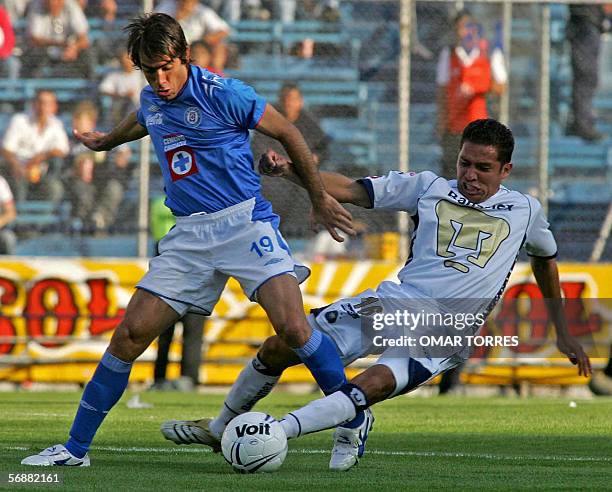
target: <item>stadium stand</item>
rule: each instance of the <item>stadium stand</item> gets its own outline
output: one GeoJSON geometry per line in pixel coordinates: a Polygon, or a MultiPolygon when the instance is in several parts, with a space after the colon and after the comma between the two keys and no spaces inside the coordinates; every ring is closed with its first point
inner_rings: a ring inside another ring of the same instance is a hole
{"type": "MultiPolygon", "coordinates": [[[[368,2],[349,0],[341,3],[340,21],[300,20],[287,24],[276,20],[242,20],[232,25],[231,42],[238,46],[238,62],[226,73],[255,86],[260,93],[272,101],[285,80],[299,82],[307,105],[318,115],[331,138],[330,167],[340,169],[350,168],[370,173],[378,173],[397,167],[397,75],[399,44],[396,22],[398,11],[396,2],[368,2]],[[306,38],[333,50],[316,52],[314,58],[304,59],[292,55],[292,46],[306,38]]],[[[588,144],[576,137],[564,135],[568,114],[571,73],[564,28],[568,17],[566,5],[553,5],[551,11],[551,94],[552,100],[550,153],[551,221],[556,223],[570,259],[586,258],[603,219],[598,212],[587,219],[583,217],[590,209],[603,210],[612,197],[609,182],[612,165],[612,147],[609,139],[588,144]],[[573,214],[556,213],[555,208],[563,203],[573,203],[573,214]]],[[[526,192],[534,190],[537,182],[538,103],[537,92],[538,63],[532,49],[538,38],[538,19],[533,6],[516,5],[512,22],[511,101],[510,125],[517,136],[516,164],[510,185],[526,192]]],[[[438,169],[440,151],[435,133],[435,84],[431,84],[436,61],[413,56],[411,62],[410,165],[413,170],[438,169]]],[[[54,89],[62,108],[68,109],[76,100],[91,99],[105,105],[96,92],[99,79],[109,68],[98,63],[93,79],[70,78],[0,79],[0,131],[4,128],[11,112],[23,109],[39,88],[54,89]]],[[[444,4],[417,4],[419,38],[434,52],[444,45],[449,24],[444,4]]],[[[74,231],[74,224],[61,224],[67,215],[55,214],[42,205],[20,204],[20,215],[16,228],[44,231],[55,226],[74,231]]],[[[111,25],[98,18],[90,18],[90,35],[95,46],[99,41],[123,39],[121,28],[137,10],[138,1],[118,2],[117,20],[111,25]]],[[[600,114],[601,130],[612,135],[612,87],[602,75],[603,85],[593,104],[600,114]]],[[[137,203],[137,185],[135,176],[128,187],[122,210],[133,213],[137,203]]],[[[18,39],[23,39],[25,22],[21,20],[14,23],[18,39]]],[[[125,226],[118,234],[136,226],[134,217],[121,221],[125,226]]],[[[36,254],[36,247],[28,244],[27,251],[36,254]]],[[[296,237],[307,234],[305,230],[295,230],[296,237]]],[[[389,228],[394,229],[393,220],[385,221],[389,228]]],[[[137,147],[132,159],[139,160],[137,147]]],[[[40,254],[46,249],[40,241],[40,254]]],[[[610,247],[603,256],[610,257],[610,247]]]]}

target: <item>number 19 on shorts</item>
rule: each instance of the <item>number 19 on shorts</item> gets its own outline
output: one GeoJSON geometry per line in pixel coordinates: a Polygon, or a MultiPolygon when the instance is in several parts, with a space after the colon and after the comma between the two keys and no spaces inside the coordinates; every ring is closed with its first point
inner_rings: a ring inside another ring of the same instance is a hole
{"type": "Polygon", "coordinates": [[[272,240],[268,235],[263,236],[256,241],[253,241],[251,245],[250,251],[255,253],[261,258],[264,253],[272,253],[274,250],[274,245],[272,240]]]}

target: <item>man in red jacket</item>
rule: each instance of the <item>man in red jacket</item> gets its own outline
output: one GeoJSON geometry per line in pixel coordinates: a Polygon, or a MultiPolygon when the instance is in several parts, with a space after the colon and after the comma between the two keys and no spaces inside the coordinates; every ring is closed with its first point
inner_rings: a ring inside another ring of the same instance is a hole
{"type": "Polygon", "coordinates": [[[438,123],[437,128],[443,152],[441,175],[449,180],[455,175],[456,158],[463,129],[473,120],[487,118],[486,95],[492,87],[491,63],[489,59],[486,41],[480,37],[480,28],[468,11],[460,11],[454,21],[456,32],[456,45],[443,48],[438,61],[436,80],[438,87],[437,103],[438,107],[438,123]]]}

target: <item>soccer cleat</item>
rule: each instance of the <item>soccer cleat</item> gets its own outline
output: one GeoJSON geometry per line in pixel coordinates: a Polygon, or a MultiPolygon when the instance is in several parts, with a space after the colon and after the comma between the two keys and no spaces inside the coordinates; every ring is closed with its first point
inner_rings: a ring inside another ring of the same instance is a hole
{"type": "Polygon", "coordinates": [[[90,466],[90,459],[87,453],[83,458],[78,458],[71,454],[63,445],[59,444],[54,446],[47,448],[39,453],[25,458],[21,462],[22,465],[38,466],[62,466],[85,467],[90,466]]]}
{"type": "Polygon", "coordinates": [[[209,429],[210,417],[195,421],[183,421],[173,420],[167,421],[162,424],[160,429],[163,435],[166,439],[170,440],[179,445],[186,444],[200,444],[210,446],[213,452],[217,453],[221,451],[221,447],[220,438],[216,437],[209,429]]]}
{"type": "Polygon", "coordinates": [[[612,396],[612,377],[609,376],[602,372],[594,372],[588,384],[589,388],[594,395],[601,396],[612,396]]]}
{"type": "Polygon", "coordinates": [[[335,429],[334,436],[334,444],[329,465],[330,470],[337,471],[345,471],[356,465],[365,452],[365,444],[373,425],[375,419],[369,407],[365,412],[364,422],[358,427],[353,429],[340,426],[335,429]]]}

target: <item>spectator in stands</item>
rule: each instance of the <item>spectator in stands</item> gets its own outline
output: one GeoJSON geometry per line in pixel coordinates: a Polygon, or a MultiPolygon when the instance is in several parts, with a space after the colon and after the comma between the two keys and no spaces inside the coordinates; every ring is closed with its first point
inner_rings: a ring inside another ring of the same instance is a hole
{"type": "MultiPolygon", "coordinates": [[[[124,195],[125,188],[129,182],[133,170],[130,164],[131,152],[128,145],[119,146],[111,152],[97,153],[93,152],[77,141],[72,147],[70,156],[72,161],[71,172],[70,196],[73,217],[80,219],[82,225],[86,230],[101,231],[107,230],[113,223],[124,195]]],[[[92,131],[97,127],[98,109],[90,101],[83,101],[75,106],[73,113],[73,126],[79,133],[92,131]]]]}
{"type": "MultiPolygon", "coordinates": [[[[205,318],[199,314],[187,313],[180,321],[183,327],[183,333],[181,367],[181,378],[172,381],[166,379],[170,347],[174,334],[176,325],[169,326],[159,337],[157,354],[154,369],[154,382],[150,390],[174,390],[189,391],[199,384],[199,371],[202,360],[203,335],[205,318]]],[[[156,243],[155,249],[157,254],[157,244],[174,224],[175,219],[171,212],[164,204],[164,197],[160,196],[151,203],[150,217],[151,233],[156,243]]]]}
{"type": "MultiPolygon", "coordinates": [[[[115,0],[79,0],[79,3],[87,18],[93,24],[92,20],[94,19],[98,22],[93,26],[97,31],[97,35],[93,41],[93,49],[95,53],[96,64],[105,65],[113,59],[118,42],[117,37],[117,33],[119,29],[117,21],[117,14],[118,6],[115,0]]],[[[125,0],[122,3],[125,9],[125,0]]],[[[137,12],[137,6],[133,12],[137,12]]]]}
{"type": "Polygon", "coordinates": [[[15,43],[15,37],[10,16],[7,10],[0,4],[0,76],[4,78],[16,79],[18,77],[19,67],[17,60],[13,55],[13,50],[15,43]]]}
{"type": "MultiPolygon", "coordinates": [[[[275,107],[280,112],[294,125],[298,128],[312,152],[316,164],[320,165],[328,159],[328,154],[329,138],[322,129],[316,117],[310,112],[304,108],[304,99],[298,85],[293,82],[285,82],[281,88],[279,94],[279,98],[275,107]]],[[[285,154],[279,143],[275,140],[258,133],[253,136],[252,145],[253,155],[258,156],[266,152],[270,148],[282,154],[285,154]]]]}
{"type": "Polygon", "coordinates": [[[29,199],[45,199],[58,203],[63,197],[63,186],[57,175],[64,157],[68,154],[69,148],[68,138],[62,122],[56,117],[58,107],[55,94],[48,90],[42,90],[37,93],[30,112],[15,114],[11,119],[3,139],[1,152],[4,160],[2,174],[8,178],[18,201],[29,199]]]}
{"type": "MultiPolygon", "coordinates": [[[[83,225],[88,223],[95,201],[94,169],[96,165],[96,161],[102,158],[101,154],[97,154],[88,149],[78,141],[74,141],[70,150],[70,159],[71,163],[69,171],[69,196],[72,206],[72,213],[73,217],[80,219],[83,225]]],[[[98,116],[98,110],[91,102],[85,101],[75,105],[72,116],[72,127],[80,133],[95,130],[98,116]]]]}
{"type": "Polygon", "coordinates": [[[8,183],[5,178],[0,175],[0,255],[10,255],[14,253],[16,242],[16,237],[12,230],[8,229],[7,225],[11,223],[16,217],[16,210],[12,192],[8,183]]]}
{"type": "Polygon", "coordinates": [[[115,0],[96,0],[92,1],[88,0],[78,0],[79,5],[87,17],[90,18],[94,17],[100,19],[106,23],[113,23],[116,19],[118,6],[115,0]]]}
{"type": "Polygon", "coordinates": [[[110,98],[110,105],[108,105],[108,113],[105,119],[106,126],[113,127],[117,125],[124,116],[126,114],[136,109],[139,105],[139,98],[141,89],[146,85],[144,78],[141,71],[136,70],[123,43],[117,54],[121,68],[107,74],[99,85],[100,94],[110,98]]]}
{"type": "Polygon", "coordinates": [[[593,110],[593,100],[598,83],[599,67],[599,56],[602,33],[610,30],[610,15],[612,15],[612,4],[602,5],[573,4],[569,6],[570,16],[567,30],[567,34],[571,49],[571,61],[573,74],[571,107],[572,115],[566,132],[571,135],[576,135],[588,141],[602,140],[605,136],[595,128],[595,116],[593,110]]]}
{"type": "MultiPolygon", "coordinates": [[[[190,46],[191,59],[193,63],[221,76],[224,75],[223,71],[213,66],[213,58],[211,53],[209,49],[206,44],[202,41],[194,41],[190,46]]],[[[225,65],[221,62],[217,61],[217,65],[225,65]]]]}
{"type": "Polygon", "coordinates": [[[24,61],[24,72],[27,68],[27,76],[42,76],[43,68],[62,76],[89,76],[91,72],[91,57],[89,51],[88,22],[79,4],[74,0],[36,0],[29,8],[27,22],[28,50],[23,54],[28,56],[24,61]]]}
{"type": "MultiPolygon", "coordinates": [[[[218,13],[223,18],[228,22],[235,23],[241,20],[269,20],[271,16],[269,9],[265,8],[261,0],[208,0],[206,3],[218,13]]],[[[289,0],[284,3],[293,3],[289,0]]]]}
{"type": "Polygon", "coordinates": [[[188,43],[200,40],[206,43],[211,52],[212,58],[212,65],[215,69],[223,71],[224,67],[224,62],[227,58],[227,46],[224,41],[230,32],[230,26],[211,8],[200,4],[198,0],[164,0],[155,11],[168,14],[178,20],[184,32],[188,43]]]}
{"type": "Polygon", "coordinates": [[[436,78],[438,89],[437,96],[438,116],[437,129],[442,148],[441,175],[449,179],[456,175],[456,158],[463,129],[472,120],[488,118],[486,95],[491,89],[492,81],[491,64],[487,54],[486,42],[480,36],[480,28],[468,11],[460,11],[454,21],[456,36],[455,45],[443,48],[439,56],[436,78]]]}

